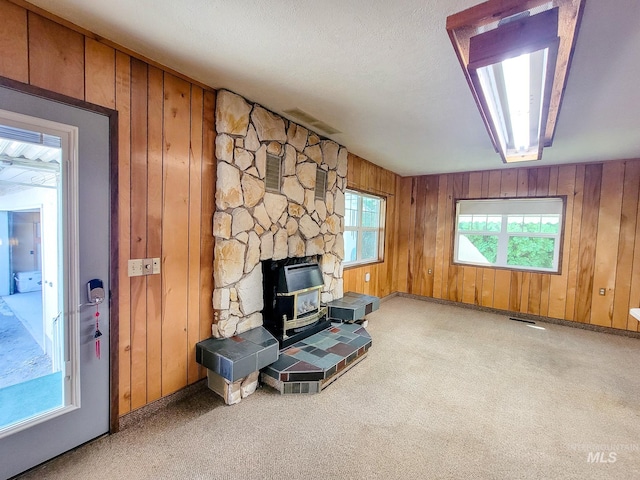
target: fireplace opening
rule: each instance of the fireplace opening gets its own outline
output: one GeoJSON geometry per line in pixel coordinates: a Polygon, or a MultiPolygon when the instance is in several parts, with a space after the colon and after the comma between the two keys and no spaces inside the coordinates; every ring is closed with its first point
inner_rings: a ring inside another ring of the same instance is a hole
{"type": "Polygon", "coordinates": [[[321,295],[324,283],[317,255],[312,257],[288,258],[281,260],[266,260],[262,262],[264,293],[263,325],[278,339],[281,348],[288,346],[330,326],[327,316],[327,308],[321,304],[321,295]]]}

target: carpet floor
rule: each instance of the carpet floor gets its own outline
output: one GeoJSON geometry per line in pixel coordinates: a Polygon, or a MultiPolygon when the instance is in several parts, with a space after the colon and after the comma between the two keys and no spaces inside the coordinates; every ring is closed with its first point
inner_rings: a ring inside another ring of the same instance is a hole
{"type": "Polygon", "coordinates": [[[205,387],[188,397],[173,402],[118,433],[90,443],[25,474],[22,479],[350,479],[425,479],[432,478],[473,479],[605,479],[640,478],[640,340],[551,324],[537,324],[545,329],[535,329],[504,316],[395,296],[368,317],[373,344],[366,359],[318,395],[280,395],[265,386],[236,406],[227,406],[205,387]]]}

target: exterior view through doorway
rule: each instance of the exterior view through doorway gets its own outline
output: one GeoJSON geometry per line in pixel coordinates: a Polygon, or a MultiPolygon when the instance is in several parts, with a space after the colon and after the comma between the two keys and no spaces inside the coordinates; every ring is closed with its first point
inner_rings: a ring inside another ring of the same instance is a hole
{"type": "Polygon", "coordinates": [[[59,96],[52,101],[48,93],[35,88],[3,82],[0,92],[0,406],[0,478],[10,477],[109,431],[110,419],[110,335],[108,294],[110,286],[110,197],[111,133],[116,113],[59,96]],[[102,280],[107,299],[97,306],[88,300],[87,283],[95,279],[102,280]],[[100,357],[96,349],[96,311],[100,322],[100,357]]]}
{"type": "MultiPolygon", "coordinates": [[[[64,389],[63,375],[65,352],[64,338],[65,326],[60,316],[62,272],[58,264],[58,240],[62,224],[60,202],[62,198],[62,150],[60,137],[13,127],[4,122],[0,124],[0,244],[0,402],[3,407],[0,412],[0,435],[5,434],[68,404],[71,396],[64,389]]],[[[70,379],[69,386],[75,381],[70,379]]]]}

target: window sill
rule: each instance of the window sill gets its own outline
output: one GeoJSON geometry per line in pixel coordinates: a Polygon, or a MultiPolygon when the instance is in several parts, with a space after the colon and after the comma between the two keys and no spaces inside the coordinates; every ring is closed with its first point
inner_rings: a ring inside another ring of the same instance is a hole
{"type": "Polygon", "coordinates": [[[450,265],[461,267],[480,268],[498,270],[504,270],[513,272],[526,273],[541,274],[558,275],[562,275],[561,268],[557,271],[549,270],[542,270],[521,268],[513,267],[509,267],[493,265],[486,265],[478,264],[464,263],[453,261],[450,265]]]}
{"type": "Polygon", "coordinates": [[[374,265],[380,264],[384,263],[384,259],[379,259],[381,260],[376,260],[364,262],[356,263],[343,264],[343,270],[347,270],[374,265]]]}

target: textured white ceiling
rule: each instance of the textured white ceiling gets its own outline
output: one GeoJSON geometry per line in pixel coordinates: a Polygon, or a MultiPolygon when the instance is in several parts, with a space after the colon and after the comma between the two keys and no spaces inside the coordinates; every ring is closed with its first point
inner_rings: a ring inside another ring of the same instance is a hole
{"type": "MultiPolygon", "coordinates": [[[[210,86],[232,90],[276,112],[298,108],[341,131],[330,137],[364,158],[402,175],[481,170],[504,167],[499,156],[495,154],[445,30],[446,16],[481,2],[477,0],[331,0],[320,1],[216,0],[30,0],[34,4],[210,86]]],[[[640,157],[640,2],[636,0],[586,0],[586,6],[552,148],[545,148],[542,161],[525,163],[517,166],[585,162],[640,157]]]]}

